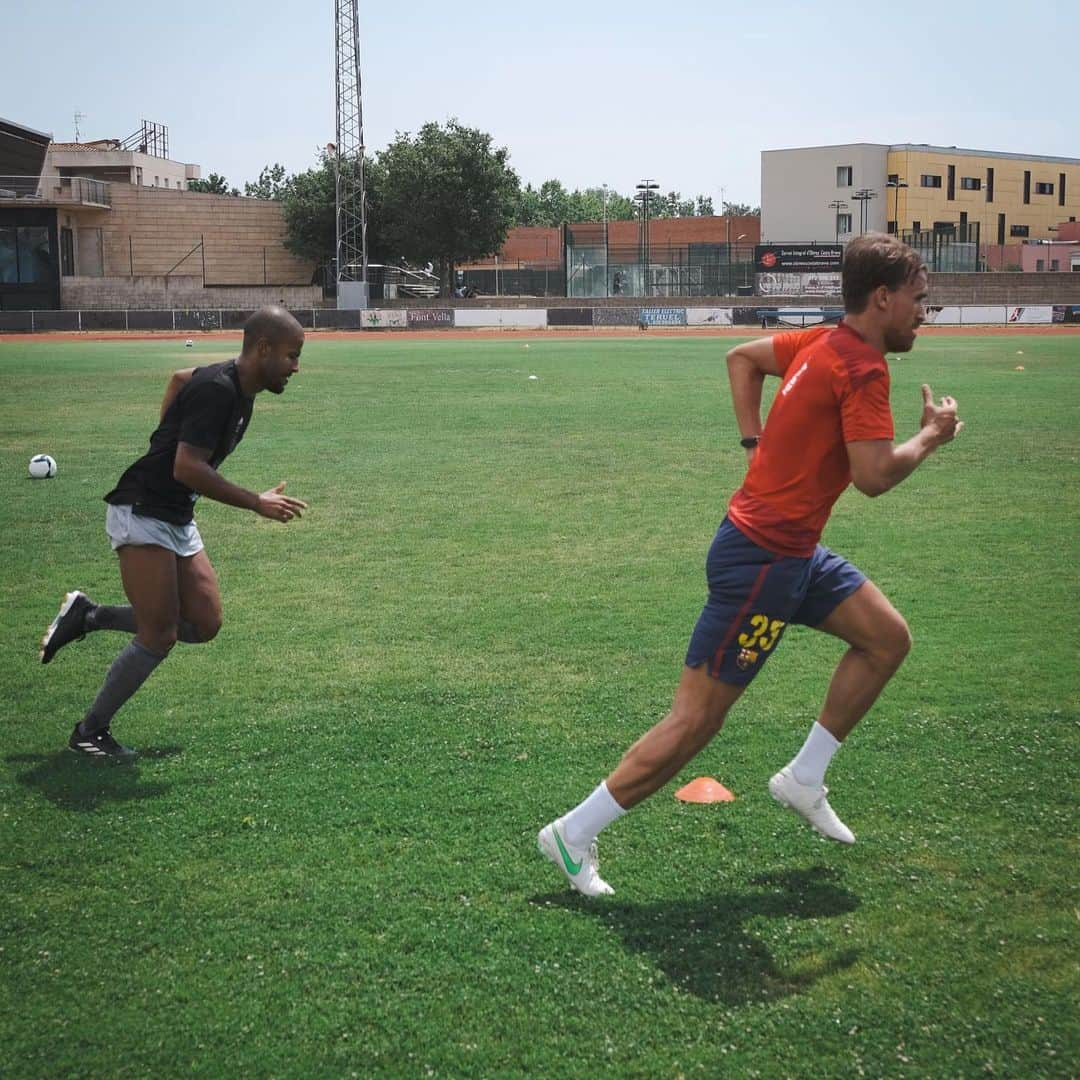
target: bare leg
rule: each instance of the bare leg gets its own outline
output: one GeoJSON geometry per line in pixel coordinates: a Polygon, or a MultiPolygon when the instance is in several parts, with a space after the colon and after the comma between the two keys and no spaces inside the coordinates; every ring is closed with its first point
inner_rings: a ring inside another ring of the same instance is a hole
{"type": "Polygon", "coordinates": [[[745,689],[714,679],[708,674],[706,664],[695,668],[684,667],[671,711],[630,748],[606,781],[609,793],[623,809],[629,809],[661,788],[720,731],[727,712],[745,689]]]}
{"type": "Polygon", "coordinates": [[[200,642],[208,642],[216,636],[222,624],[222,605],[216,573],[204,549],[192,557],[177,559],[180,614],[181,620],[196,631],[200,642]]]}
{"type": "Polygon", "coordinates": [[[136,640],[149,651],[164,655],[168,653],[177,640],[177,626],[180,614],[178,557],[172,552],[154,545],[126,545],[118,549],[121,576],[125,592],[134,610],[136,627],[136,640]]]}
{"type": "Polygon", "coordinates": [[[876,586],[869,580],[837,606],[817,629],[845,640],[851,646],[840,661],[832,678],[818,722],[841,742],[871,707],[888,681],[898,669],[911,648],[911,636],[905,620],[876,586]]]}

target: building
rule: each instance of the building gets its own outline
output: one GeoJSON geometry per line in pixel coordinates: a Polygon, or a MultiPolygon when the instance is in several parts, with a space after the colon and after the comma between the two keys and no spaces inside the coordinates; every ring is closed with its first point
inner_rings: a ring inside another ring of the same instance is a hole
{"type": "Polygon", "coordinates": [[[199,166],[170,160],[165,127],[147,124],[131,139],[58,145],[46,134],[0,119],[0,309],[254,307],[271,300],[310,306],[321,302],[321,290],[312,287],[313,263],[290,253],[285,246],[286,230],[279,202],[208,194],[186,190],[188,181],[199,177],[199,166]]]}
{"type": "Polygon", "coordinates": [[[993,152],[922,144],[858,144],[762,151],[762,232],[765,242],[845,241],[864,231],[889,231],[937,254],[949,251],[956,261],[967,259],[972,265],[931,264],[934,269],[976,269],[987,256],[987,247],[1055,239],[1057,223],[1080,216],[1080,159],[993,152]]]}

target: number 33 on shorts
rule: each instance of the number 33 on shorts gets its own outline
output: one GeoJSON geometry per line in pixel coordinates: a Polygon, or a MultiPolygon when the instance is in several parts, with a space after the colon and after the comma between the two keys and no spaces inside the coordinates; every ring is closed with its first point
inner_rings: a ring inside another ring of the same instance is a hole
{"type": "Polygon", "coordinates": [[[764,614],[753,614],[749,620],[752,632],[739,634],[738,641],[741,648],[736,660],[737,666],[742,670],[746,670],[757,663],[761,652],[768,652],[774,647],[786,624],[784,620],[770,618],[764,614]]]}

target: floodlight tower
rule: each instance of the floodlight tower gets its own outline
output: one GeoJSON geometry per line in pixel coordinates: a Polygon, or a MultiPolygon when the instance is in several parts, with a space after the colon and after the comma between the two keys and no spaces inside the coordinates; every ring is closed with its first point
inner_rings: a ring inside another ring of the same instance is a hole
{"type": "Polygon", "coordinates": [[[358,14],[358,0],[335,0],[336,68],[336,142],[334,150],[336,211],[336,261],[337,305],[339,309],[366,309],[368,305],[368,278],[364,173],[364,155],[358,14]]]}

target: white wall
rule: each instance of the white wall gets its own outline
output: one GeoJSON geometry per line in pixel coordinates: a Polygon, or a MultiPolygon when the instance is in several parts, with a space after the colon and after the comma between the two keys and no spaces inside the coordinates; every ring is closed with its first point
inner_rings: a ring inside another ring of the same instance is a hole
{"type": "Polygon", "coordinates": [[[840,234],[841,243],[859,234],[860,206],[852,197],[859,189],[868,188],[877,192],[877,197],[866,203],[866,231],[885,231],[887,226],[886,204],[888,192],[886,188],[888,144],[852,144],[837,146],[765,151],[761,152],[762,216],[762,243],[807,242],[836,242],[836,212],[828,203],[839,200],[848,204],[842,212],[852,215],[852,234],[840,234]],[[838,166],[852,166],[852,185],[841,187],[836,184],[838,166]]]}

